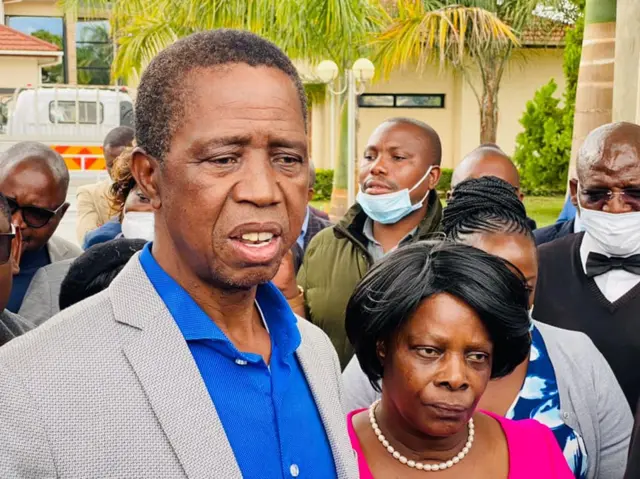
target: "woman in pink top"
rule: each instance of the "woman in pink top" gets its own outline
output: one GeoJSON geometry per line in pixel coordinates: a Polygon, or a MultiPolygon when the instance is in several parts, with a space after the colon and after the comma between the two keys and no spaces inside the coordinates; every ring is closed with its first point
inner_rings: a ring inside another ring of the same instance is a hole
{"type": "Polygon", "coordinates": [[[382,398],[367,409],[354,411],[347,418],[352,445],[358,456],[361,479],[416,478],[431,474],[438,478],[487,479],[573,479],[573,475],[551,431],[535,420],[513,421],[475,410],[489,380],[509,374],[528,354],[530,344],[527,285],[523,276],[511,263],[469,246],[445,242],[439,244],[419,242],[392,252],[369,272],[357,287],[347,307],[346,329],[361,366],[375,388],[382,382],[382,398]]]}

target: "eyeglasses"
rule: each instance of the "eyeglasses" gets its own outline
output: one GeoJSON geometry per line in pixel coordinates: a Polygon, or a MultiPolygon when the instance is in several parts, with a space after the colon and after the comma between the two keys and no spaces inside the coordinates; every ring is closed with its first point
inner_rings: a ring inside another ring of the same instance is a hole
{"type": "Polygon", "coordinates": [[[12,247],[12,242],[16,235],[16,230],[14,225],[12,224],[10,233],[0,233],[0,265],[4,265],[9,261],[11,257],[12,247]]]}
{"type": "Polygon", "coordinates": [[[21,211],[23,220],[27,226],[36,229],[41,228],[48,224],[53,217],[64,207],[65,203],[64,203],[54,210],[51,210],[44,208],[32,206],[23,206],[18,203],[15,198],[6,197],[12,216],[18,211],[21,211]]]}
{"type": "Polygon", "coordinates": [[[591,205],[597,208],[600,208],[617,196],[626,204],[630,205],[635,210],[640,210],[640,188],[628,188],[616,192],[606,189],[592,188],[594,189],[589,189],[581,190],[581,194],[587,201],[591,205]]]}

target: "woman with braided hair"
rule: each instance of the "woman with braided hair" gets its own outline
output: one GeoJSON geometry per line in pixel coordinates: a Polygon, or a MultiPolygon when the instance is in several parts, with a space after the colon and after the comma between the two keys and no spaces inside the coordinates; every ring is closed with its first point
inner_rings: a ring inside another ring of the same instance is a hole
{"type": "MultiPolygon", "coordinates": [[[[623,393],[606,361],[587,336],[581,333],[560,329],[532,320],[531,329],[531,349],[525,360],[510,374],[502,378],[491,381],[480,401],[478,408],[512,419],[535,419],[551,428],[570,467],[577,479],[608,479],[623,478],[633,419],[623,393]]],[[[526,279],[530,293],[530,307],[532,308],[537,275],[537,253],[532,232],[527,224],[525,210],[511,185],[495,177],[483,177],[462,182],[457,185],[443,214],[443,231],[450,240],[464,243],[505,259],[521,272],[526,279]]],[[[381,396],[369,381],[355,357],[343,372],[348,410],[367,406],[381,396]]]]}

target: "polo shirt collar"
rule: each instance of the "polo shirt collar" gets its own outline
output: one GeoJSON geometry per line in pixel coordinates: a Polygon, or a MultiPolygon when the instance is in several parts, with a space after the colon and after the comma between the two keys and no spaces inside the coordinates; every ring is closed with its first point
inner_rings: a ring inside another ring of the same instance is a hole
{"type": "MultiPolygon", "coordinates": [[[[207,340],[224,343],[232,354],[238,354],[237,349],[224,333],[179,284],[162,269],[153,256],[151,251],[152,243],[148,243],[143,249],[139,259],[143,269],[175,321],[183,336],[187,342],[207,340]]],[[[297,325],[297,318],[290,308],[285,298],[271,282],[258,286],[256,296],[256,303],[266,325],[271,338],[272,347],[277,350],[285,357],[295,353],[301,342],[301,337],[297,325]]]]}

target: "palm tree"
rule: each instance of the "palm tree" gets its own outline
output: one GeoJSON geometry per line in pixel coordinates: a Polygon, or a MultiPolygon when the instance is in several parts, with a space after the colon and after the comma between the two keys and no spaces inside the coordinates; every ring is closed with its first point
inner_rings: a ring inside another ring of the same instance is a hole
{"type": "Polygon", "coordinates": [[[611,122],[612,114],[615,49],[616,0],[587,0],[585,7],[585,22],[582,53],[577,87],[571,158],[569,178],[575,176],[575,162],[579,148],[590,131],[604,124],[611,122]]]}
{"type": "MultiPolygon", "coordinates": [[[[541,0],[397,0],[395,7],[388,10],[385,24],[373,43],[378,59],[382,60],[383,73],[387,75],[396,68],[407,65],[416,65],[420,70],[429,62],[437,62],[443,67],[452,67],[459,73],[472,90],[477,100],[480,113],[480,143],[496,142],[498,119],[498,93],[506,65],[514,50],[520,44],[518,38],[538,17],[534,13],[541,0]]],[[[556,2],[545,2],[552,5],[556,2]]]]}
{"type": "MultiPolygon", "coordinates": [[[[97,16],[109,12],[111,27],[118,44],[112,75],[135,84],[146,66],[156,54],[171,43],[194,32],[223,27],[249,30],[273,41],[293,59],[304,60],[313,64],[329,58],[344,69],[353,64],[367,46],[370,34],[380,23],[381,10],[375,1],[361,0],[59,0],[65,10],[77,15],[79,11],[88,11],[97,16]]],[[[338,152],[330,152],[339,160],[333,163],[335,167],[334,195],[332,195],[332,211],[344,211],[342,190],[346,190],[346,171],[348,159],[338,152]]],[[[324,95],[320,89],[311,87],[306,92],[315,92],[312,100],[319,101],[324,95]]]]}

